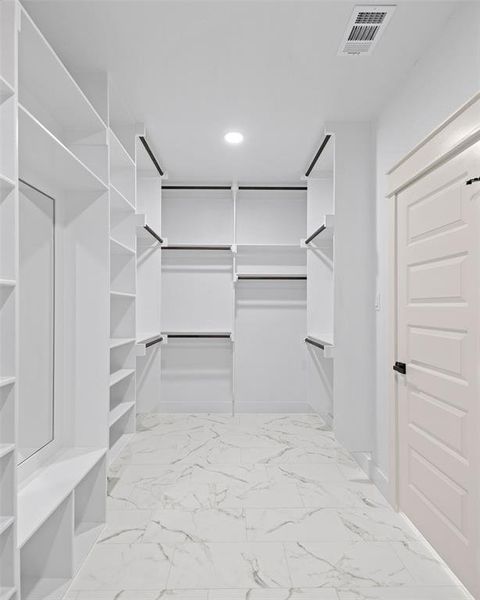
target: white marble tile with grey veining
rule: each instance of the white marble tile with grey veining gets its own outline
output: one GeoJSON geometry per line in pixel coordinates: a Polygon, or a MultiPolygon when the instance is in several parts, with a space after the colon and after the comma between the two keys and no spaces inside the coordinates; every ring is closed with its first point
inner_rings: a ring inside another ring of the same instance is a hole
{"type": "Polygon", "coordinates": [[[71,586],[71,590],[157,590],[167,588],[167,580],[172,563],[174,548],[170,546],[159,544],[96,544],[71,586]]]}
{"type": "Polygon", "coordinates": [[[226,589],[218,590],[210,590],[208,600],[338,600],[338,597],[334,589],[297,589],[293,588],[289,589],[263,589],[252,588],[248,589],[244,589],[230,590],[226,589]]]}
{"type": "Polygon", "coordinates": [[[197,543],[187,542],[177,546],[168,581],[168,587],[175,589],[204,588],[212,589],[227,588],[290,588],[291,584],[288,569],[282,544],[276,543],[197,543]]]}
{"type": "Polygon", "coordinates": [[[339,600],[473,600],[470,594],[460,587],[449,586],[437,587],[418,587],[405,586],[394,588],[365,588],[349,590],[337,590],[338,594],[339,600]]]}
{"type": "Polygon", "coordinates": [[[342,522],[346,529],[350,531],[354,539],[366,541],[406,541],[414,539],[414,535],[411,529],[401,515],[395,512],[391,509],[383,508],[364,508],[359,510],[337,509],[337,513],[338,517],[342,522]]]}
{"type": "Polygon", "coordinates": [[[183,510],[168,510],[160,509],[154,512],[146,530],[143,540],[145,542],[178,543],[188,541],[201,543],[205,542],[246,541],[246,525],[245,510],[241,508],[234,509],[218,508],[216,509],[203,509],[187,511],[183,510]]]}
{"type": "Polygon", "coordinates": [[[339,470],[337,464],[329,464],[324,463],[320,464],[290,464],[274,466],[270,465],[266,467],[269,477],[274,481],[282,483],[292,483],[315,489],[318,485],[322,485],[326,483],[344,483],[346,480],[339,470]]]}
{"type": "Polygon", "coordinates": [[[353,588],[382,586],[386,587],[413,584],[413,578],[388,543],[384,542],[355,542],[347,541],[322,543],[312,542],[300,542],[284,544],[293,585],[295,587],[314,587],[353,588]]]}
{"type": "Polygon", "coordinates": [[[299,541],[315,541],[319,542],[330,541],[344,541],[353,539],[352,533],[345,525],[336,510],[319,508],[301,509],[268,509],[247,509],[247,531],[248,539],[254,541],[280,541],[284,542],[299,541]]]}
{"type": "Polygon", "coordinates": [[[228,485],[216,484],[216,497],[217,505],[223,508],[239,507],[252,508],[300,508],[304,506],[297,487],[294,483],[281,483],[273,481],[268,481],[249,484],[228,485]]]}
{"type": "Polygon", "coordinates": [[[391,510],[390,506],[384,497],[372,483],[356,482],[346,481],[342,483],[336,483],[328,482],[302,485],[302,483],[298,483],[298,489],[303,502],[306,507],[371,508],[385,508],[391,510]]]}
{"type": "Polygon", "coordinates": [[[219,463],[217,464],[210,464],[198,462],[190,465],[190,475],[192,483],[217,483],[223,485],[251,485],[256,483],[267,482],[270,480],[265,466],[261,465],[232,465],[219,463]]]}
{"type": "Polygon", "coordinates": [[[444,563],[435,556],[424,543],[420,541],[407,540],[399,542],[393,542],[392,547],[408,570],[412,575],[417,585],[439,586],[444,585],[452,585],[452,580],[451,573],[444,563]]]}
{"type": "Polygon", "coordinates": [[[72,595],[67,595],[63,600],[209,600],[208,595],[208,590],[171,590],[163,589],[151,591],[141,590],[133,590],[118,589],[106,591],[84,591],[72,592],[72,595]]]}
{"type": "Polygon", "coordinates": [[[152,510],[141,511],[137,510],[115,510],[107,512],[107,523],[98,540],[99,544],[127,543],[130,544],[142,542],[145,531],[152,515],[152,510]]]}
{"type": "Polygon", "coordinates": [[[157,508],[191,510],[202,508],[216,508],[219,502],[224,503],[225,493],[223,489],[218,490],[214,483],[192,483],[188,480],[174,484],[142,486],[136,486],[129,484],[117,483],[109,492],[107,499],[107,506],[109,510],[123,509],[128,510],[145,510],[157,508]]]}

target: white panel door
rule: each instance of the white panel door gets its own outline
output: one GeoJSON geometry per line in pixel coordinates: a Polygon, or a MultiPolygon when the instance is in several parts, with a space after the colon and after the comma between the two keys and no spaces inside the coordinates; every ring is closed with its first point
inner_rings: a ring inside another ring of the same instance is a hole
{"type": "Polygon", "coordinates": [[[399,395],[399,473],[400,508],[426,537],[470,590],[480,598],[478,535],[480,520],[479,485],[480,481],[479,438],[479,263],[478,256],[480,183],[466,185],[466,181],[480,174],[480,145],[476,144],[419,180],[398,195],[398,360],[406,363],[406,373],[397,375],[399,395]]]}

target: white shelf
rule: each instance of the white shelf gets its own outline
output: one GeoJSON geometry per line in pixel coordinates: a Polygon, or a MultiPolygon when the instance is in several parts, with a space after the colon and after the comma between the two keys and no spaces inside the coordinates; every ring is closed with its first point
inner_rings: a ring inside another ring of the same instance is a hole
{"type": "Polygon", "coordinates": [[[15,287],[16,283],[16,281],[15,280],[5,279],[0,279],[0,287],[15,287]]]}
{"type": "Polygon", "coordinates": [[[6,443],[8,444],[0,444],[0,458],[1,458],[14,451],[15,449],[15,445],[10,443],[6,443]]]}
{"type": "Polygon", "coordinates": [[[21,27],[18,38],[19,70],[19,95],[22,102],[23,88],[28,88],[28,96],[35,95],[36,101],[40,103],[49,114],[53,116],[63,130],[67,131],[72,129],[85,135],[107,129],[106,125],[83,92],[28,14],[22,8],[21,19],[21,27]]]}
{"type": "Polygon", "coordinates": [[[122,298],[128,298],[133,299],[135,298],[135,294],[133,293],[123,292],[111,290],[110,293],[111,296],[122,298]]]}
{"type": "Polygon", "coordinates": [[[16,588],[12,587],[7,588],[3,587],[0,587],[0,600],[9,600],[13,597],[16,592],[16,588]]]}
{"type": "Polygon", "coordinates": [[[134,435],[133,433],[127,433],[129,434],[124,434],[119,437],[111,447],[109,451],[108,461],[110,465],[118,457],[129,442],[133,439],[134,435]]]}
{"type": "Polygon", "coordinates": [[[112,211],[121,212],[135,212],[135,207],[125,197],[114,185],[110,183],[110,205],[112,211]]]}
{"type": "Polygon", "coordinates": [[[111,427],[127,413],[135,407],[135,402],[126,402],[122,403],[119,403],[115,408],[110,411],[109,416],[109,427],[111,427]]]}
{"type": "Polygon", "coordinates": [[[14,95],[14,90],[12,86],[1,76],[0,77],[0,104],[1,104],[9,98],[14,95]]]}
{"type": "Polygon", "coordinates": [[[111,338],[110,341],[110,349],[113,349],[121,347],[128,344],[133,343],[136,341],[134,338],[111,338]]]}
{"type": "Polygon", "coordinates": [[[9,376],[11,377],[0,377],[0,388],[7,386],[12,385],[15,383],[16,379],[14,376],[9,376]]]}
{"type": "Polygon", "coordinates": [[[12,526],[15,520],[14,517],[1,517],[0,515],[0,535],[1,535],[12,526]]]}
{"type": "Polygon", "coordinates": [[[19,168],[21,177],[31,181],[32,176],[38,175],[43,180],[48,173],[49,183],[64,190],[79,191],[102,191],[107,190],[107,186],[63,144],[52,134],[28,111],[19,104],[19,133],[20,161],[19,168]]]}
{"type": "Polygon", "coordinates": [[[111,253],[114,254],[129,254],[133,255],[135,254],[135,250],[120,242],[112,237],[110,237],[110,243],[111,253]]]}
{"type": "Polygon", "coordinates": [[[121,381],[131,376],[135,373],[135,369],[119,369],[111,374],[110,377],[110,387],[111,387],[117,384],[121,381]]]}
{"type": "Polygon", "coordinates": [[[0,190],[7,190],[7,191],[12,189],[15,187],[15,183],[13,180],[6,176],[2,174],[0,174],[0,190]]]}
{"type": "Polygon", "coordinates": [[[111,154],[111,164],[112,168],[135,168],[135,163],[132,159],[122,143],[111,128],[109,130],[110,134],[111,154]]]}
{"type": "Polygon", "coordinates": [[[71,582],[71,579],[39,578],[26,578],[22,578],[22,600],[62,600],[71,582]]]}
{"type": "Polygon", "coordinates": [[[17,532],[18,546],[22,547],[72,491],[75,487],[100,460],[106,453],[105,449],[96,450],[81,448],[67,450],[57,455],[52,463],[38,471],[35,477],[21,489],[18,495],[18,528],[17,532]]]}

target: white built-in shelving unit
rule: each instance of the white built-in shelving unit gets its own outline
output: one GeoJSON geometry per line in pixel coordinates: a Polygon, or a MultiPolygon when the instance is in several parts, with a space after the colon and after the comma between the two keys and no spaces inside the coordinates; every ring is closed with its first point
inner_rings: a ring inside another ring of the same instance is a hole
{"type": "Polygon", "coordinates": [[[17,97],[16,56],[17,51],[16,34],[17,21],[16,6],[13,1],[1,0],[0,5],[0,599],[5,600],[19,598],[18,563],[16,531],[17,518],[16,499],[17,476],[16,469],[17,456],[16,449],[16,411],[18,391],[17,301],[18,259],[16,240],[18,217],[17,209],[18,193],[17,174],[18,170],[16,113],[17,97]]]}
{"type": "Polygon", "coordinates": [[[127,132],[131,131],[134,140],[134,122],[120,104],[110,107],[109,150],[110,224],[110,383],[109,426],[109,462],[118,456],[135,432],[136,367],[136,295],[137,287],[136,264],[136,173],[135,156],[127,142],[127,132]]]}
{"type": "Polygon", "coordinates": [[[158,169],[149,152],[153,153],[154,149],[150,148],[146,132],[143,127],[138,126],[136,141],[137,191],[137,211],[136,220],[137,254],[136,262],[137,274],[137,293],[136,316],[137,324],[136,347],[136,382],[137,404],[144,413],[153,410],[160,397],[160,387],[162,346],[166,339],[162,332],[160,314],[162,259],[162,216],[161,211],[163,174],[158,169]]]}

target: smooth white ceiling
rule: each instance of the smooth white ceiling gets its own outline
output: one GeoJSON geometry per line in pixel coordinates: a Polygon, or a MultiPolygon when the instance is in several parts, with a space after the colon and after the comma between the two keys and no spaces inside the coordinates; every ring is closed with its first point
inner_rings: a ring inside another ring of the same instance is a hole
{"type": "Polygon", "coordinates": [[[326,121],[373,119],[432,41],[455,8],[456,2],[401,2],[371,57],[337,57],[338,48],[355,2],[269,1],[232,2],[115,0],[103,1],[75,0],[29,0],[24,5],[70,69],[108,70],[137,120],[145,123],[150,141],[171,181],[295,182],[301,177],[318,147],[326,121]],[[245,142],[240,147],[228,147],[222,137],[228,129],[244,132],[245,142]]]}

